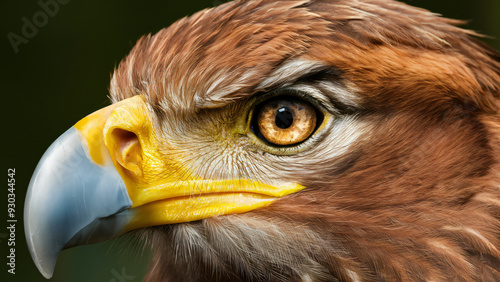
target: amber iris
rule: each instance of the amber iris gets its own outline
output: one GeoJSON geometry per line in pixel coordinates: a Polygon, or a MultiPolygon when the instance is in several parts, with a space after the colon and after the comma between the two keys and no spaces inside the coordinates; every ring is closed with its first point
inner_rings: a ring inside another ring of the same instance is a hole
{"type": "Polygon", "coordinates": [[[260,133],[265,140],[273,144],[283,146],[293,145],[303,141],[309,137],[314,131],[317,119],[314,107],[308,102],[295,98],[287,97],[285,98],[277,98],[266,101],[258,107],[256,122],[260,133]]]}

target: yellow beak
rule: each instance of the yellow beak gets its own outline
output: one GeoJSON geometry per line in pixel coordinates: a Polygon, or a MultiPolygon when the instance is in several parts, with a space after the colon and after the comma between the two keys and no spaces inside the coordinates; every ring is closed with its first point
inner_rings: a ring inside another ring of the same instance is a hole
{"type": "Polygon", "coordinates": [[[51,278],[59,252],[65,248],[102,241],[142,227],[193,221],[225,214],[240,213],[263,207],[282,197],[305,188],[295,183],[279,186],[274,186],[249,179],[202,179],[185,166],[178,154],[167,153],[178,151],[167,138],[156,131],[151,109],[142,96],[135,96],[100,110],[84,118],[57,140],[47,151],[38,165],[30,183],[25,206],[25,229],[29,248],[36,265],[46,278],[51,278]]]}

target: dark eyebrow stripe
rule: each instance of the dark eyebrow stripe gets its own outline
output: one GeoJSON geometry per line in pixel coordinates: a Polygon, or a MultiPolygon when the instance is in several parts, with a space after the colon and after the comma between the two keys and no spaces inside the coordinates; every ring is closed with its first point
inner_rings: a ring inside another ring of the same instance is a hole
{"type": "Polygon", "coordinates": [[[307,82],[329,81],[331,81],[338,80],[341,76],[343,72],[343,71],[337,68],[324,66],[326,67],[324,69],[320,69],[306,74],[298,78],[294,83],[307,82]]]}
{"type": "Polygon", "coordinates": [[[359,110],[356,106],[345,103],[338,96],[338,91],[342,89],[344,91],[349,91],[346,87],[342,82],[342,76],[344,72],[340,69],[333,66],[329,66],[325,65],[324,68],[317,69],[311,72],[305,74],[297,79],[291,83],[290,87],[301,84],[308,85],[315,88],[325,96],[330,102],[331,106],[337,109],[341,113],[347,114],[351,114],[359,110]],[[320,82],[326,82],[336,86],[337,91],[334,92],[326,91],[325,87],[321,87],[320,82]]]}

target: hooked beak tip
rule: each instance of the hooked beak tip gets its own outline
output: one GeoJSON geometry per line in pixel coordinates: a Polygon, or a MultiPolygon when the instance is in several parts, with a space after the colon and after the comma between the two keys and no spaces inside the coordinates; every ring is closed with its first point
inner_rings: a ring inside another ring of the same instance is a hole
{"type": "Polygon", "coordinates": [[[126,210],[132,203],[124,183],[113,165],[103,166],[96,164],[89,159],[77,129],[72,127],[63,134],[49,147],[37,166],[29,185],[27,193],[24,211],[24,218],[25,232],[29,250],[34,261],[42,275],[46,278],[52,277],[58,255],[63,249],[78,245],[93,243],[109,239],[120,233],[128,218],[122,216],[115,220],[113,215],[126,210]]]}

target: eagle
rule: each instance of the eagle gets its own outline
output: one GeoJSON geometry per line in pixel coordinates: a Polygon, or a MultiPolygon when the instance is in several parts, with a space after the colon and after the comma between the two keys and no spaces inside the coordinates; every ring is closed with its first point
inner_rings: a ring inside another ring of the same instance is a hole
{"type": "Polygon", "coordinates": [[[115,70],[110,83],[110,105],[82,119],[56,140],[43,156],[30,182],[25,205],[25,230],[30,253],[41,274],[50,279],[59,253],[64,249],[106,240],[131,232],[149,244],[154,252],[145,281],[500,281],[500,54],[480,41],[477,33],[460,27],[461,21],[444,18],[429,11],[391,0],[239,0],[208,9],[182,19],[155,34],[142,37],[115,70]]]}

